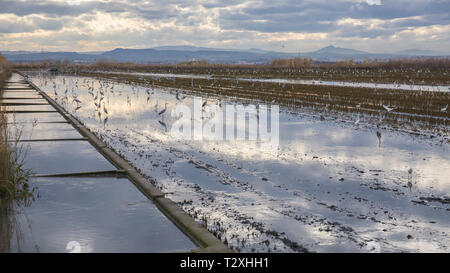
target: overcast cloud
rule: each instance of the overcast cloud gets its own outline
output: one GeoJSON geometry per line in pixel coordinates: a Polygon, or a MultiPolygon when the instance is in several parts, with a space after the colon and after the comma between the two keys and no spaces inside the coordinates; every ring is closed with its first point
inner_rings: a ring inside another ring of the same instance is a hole
{"type": "Polygon", "coordinates": [[[412,48],[450,52],[450,0],[437,1],[415,0],[402,1],[366,0],[346,0],[328,1],[316,0],[246,1],[184,0],[180,1],[164,0],[149,1],[129,0],[112,1],[66,0],[31,0],[27,1],[7,0],[0,0],[0,50],[97,51],[109,50],[119,47],[142,48],[166,45],[191,45],[207,47],[232,48],[258,48],[270,50],[297,52],[311,51],[330,44],[373,52],[390,52],[412,48]]]}

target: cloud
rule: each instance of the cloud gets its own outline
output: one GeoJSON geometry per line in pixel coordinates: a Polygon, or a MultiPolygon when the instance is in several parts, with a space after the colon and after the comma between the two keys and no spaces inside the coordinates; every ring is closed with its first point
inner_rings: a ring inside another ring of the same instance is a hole
{"type": "Polygon", "coordinates": [[[116,47],[144,47],[185,44],[201,46],[236,47],[245,48],[256,47],[266,49],[296,51],[300,48],[304,50],[312,50],[328,44],[358,46],[365,51],[376,45],[377,50],[398,50],[407,45],[416,44],[422,48],[447,51],[449,36],[448,32],[440,32],[435,29],[446,29],[450,24],[450,4],[448,0],[440,1],[414,0],[410,1],[382,0],[344,0],[328,1],[322,0],[238,1],[200,0],[192,1],[158,0],[150,1],[128,0],[29,0],[0,0],[0,20],[1,50],[36,49],[37,42],[31,40],[43,36],[49,39],[39,39],[41,47],[57,48],[61,50],[107,50],[116,47]],[[427,38],[437,41],[431,45],[420,40],[427,38]]]}

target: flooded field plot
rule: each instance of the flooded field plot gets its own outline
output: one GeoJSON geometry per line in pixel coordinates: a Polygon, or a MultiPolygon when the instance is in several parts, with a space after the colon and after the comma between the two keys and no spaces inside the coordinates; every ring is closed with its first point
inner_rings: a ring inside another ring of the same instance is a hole
{"type": "Polygon", "coordinates": [[[10,252],[66,252],[71,249],[66,249],[69,242],[78,242],[82,252],[174,252],[189,251],[197,247],[180,231],[144,196],[137,189],[128,179],[106,178],[33,178],[29,186],[37,188],[39,196],[31,205],[20,210],[14,217],[16,231],[12,234],[10,252]]]}
{"type": "MultiPolygon", "coordinates": [[[[108,79],[30,73],[30,80],[44,91],[144,174],[154,179],[159,187],[185,210],[236,251],[249,252],[345,252],[349,251],[370,252],[375,245],[381,252],[448,252],[450,245],[450,148],[448,140],[448,113],[443,101],[434,96],[447,96],[446,91],[430,92],[430,101],[434,109],[422,114],[441,122],[423,121],[424,126],[411,131],[396,125],[388,126],[387,118],[392,112],[392,103],[366,104],[364,108],[374,110],[372,114],[366,111],[329,111],[324,107],[292,107],[272,101],[237,96],[239,88],[230,93],[209,92],[202,81],[204,89],[175,86],[170,88],[168,77],[162,80],[164,87],[160,87],[156,78],[144,84],[122,83],[108,79]],[[224,121],[223,128],[228,132],[227,126],[237,128],[233,139],[221,140],[195,137],[196,123],[206,126],[222,117],[224,121]],[[260,124],[278,125],[278,135],[271,131],[276,142],[268,146],[258,137],[252,141],[251,119],[260,124]],[[180,120],[192,122],[192,132],[183,138],[173,132],[173,128],[179,125],[180,120]],[[226,118],[226,113],[246,106],[247,112],[236,111],[232,121],[226,118]],[[261,115],[267,107],[271,116],[261,115]],[[272,119],[278,110],[278,119],[272,119]],[[239,127],[244,134],[239,137],[239,127]],[[177,113],[184,109],[183,116],[177,113]]],[[[341,86],[343,94],[356,92],[363,102],[364,89],[341,86]]],[[[318,89],[325,101],[336,96],[318,89]]],[[[414,91],[397,90],[406,96],[414,91]]],[[[195,79],[188,79],[189,84],[198,85],[195,79]]],[[[251,82],[247,81],[246,90],[251,90],[251,82]]],[[[63,165],[71,166],[69,161],[63,165]]]]}
{"type": "Polygon", "coordinates": [[[25,167],[31,169],[37,174],[61,174],[68,173],[91,172],[115,170],[115,167],[110,163],[93,147],[86,141],[38,141],[24,144],[24,147],[28,150],[26,157],[25,167]]]}

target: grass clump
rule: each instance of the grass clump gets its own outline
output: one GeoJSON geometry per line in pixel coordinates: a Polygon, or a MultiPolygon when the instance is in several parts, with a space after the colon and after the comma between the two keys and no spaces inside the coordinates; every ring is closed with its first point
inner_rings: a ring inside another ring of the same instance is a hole
{"type": "MultiPolygon", "coordinates": [[[[29,188],[28,181],[31,171],[24,168],[24,161],[26,152],[19,141],[21,137],[21,129],[17,127],[15,123],[8,124],[8,119],[5,106],[0,106],[0,211],[10,207],[12,201],[24,202],[26,205],[32,196],[32,192],[29,188]],[[9,124],[11,128],[7,128],[9,124]]],[[[3,87],[5,80],[11,76],[10,66],[5,57],[0,54],[0,99],[3,95],[3,87]]]]}
{"type": "MultiPolygon", "coordinates": [[[[14,233],[16,220],[14,214],[15,208],[19,208],[23,206],[28,206],[34,199],[34,189],[29,187],[28,180],[32,172],[24,168],[24,160],[27,153],[19,141],[21,136],[21,129],[13,123],[8,123],[8,117],[6,113],[6,107],[0,104],[0,252],[8,252],[10,248],[10,244],[14,233]]],[[[6,79],[11,76],[11,72],[9,64],[4,56],[0,55],[0,98],[3,97],[3,87],[6,79]]]]}
{"type": "Polygon", "coordinates": [[[21,130],[17,127],[12,130],[8,129],[7,117],[5,112],[5,108],[1,106],[0,113],[0,210],[11,209],[14,202],[18,203],[21,205],[28,205],[33,199],[33,189],[29,188],[28,180],[31,174],[31,170],[24,169],[24,160],[26,155],[26,151],[22,145],[20,145],[18,141],[21,136],[21,130]]]}

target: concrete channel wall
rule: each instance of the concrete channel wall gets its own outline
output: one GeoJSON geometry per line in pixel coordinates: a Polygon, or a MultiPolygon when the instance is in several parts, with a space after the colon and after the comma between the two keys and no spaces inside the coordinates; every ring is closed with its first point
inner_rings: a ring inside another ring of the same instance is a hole
{"type": "MultiPolygon", "coordinates": [[[[48,113],[55,112],[62,116],[65,120],[75,128],[82,137],[80,138],[74,138],[71,140],[83,140],[87,141],[113,165],[118,169],[114,171],[106,170],[102,171],[70,173],[64,172],[43,175],[46,177],[58,177],[77,176],[82,177],[100,175],[106,176],[111,175],[126,177],[149,199],[155,204],[164,215],[168,218],[200,248],[192,249],[192,252],[233,252],[225,245],[204,227],[198,223],[171,200],[165,197],[164,193],[159,190],[155,185],[154,181],[150,181],[142,175],[131,165],[113,150],[108,147],[88,129],[60,106],[44,92],[32,83],[26,80],[26,75],[20,72],[15,72],[24,77],[19,81],[16,73],[16,82],[9,82],[10,87],[6,89],[11,92],[23,90],[26,85],[33,89],[44,99],[45,99],[54,111],[42,104],[35,104],[45,107],[33,113],[48,113]]],[[[15,103],[11,105],[19,108],[13,110],[14,113],[32,113],[33,111],[22,110],[19,106],[24,106],[28,103],[15,103]]],[[[134,226],[129,226],[130,232],[133,232],[134,226]]],[[[54,139],[46,139],[49,141],[57,141],[54,139]]],[[[6,104],[4,99],[1,104],[6,104]]],[[[44,138],[39,141],[46,141],[44,138]]],[[[172,238],[166,238],[167,241],[172,238]]]]}

